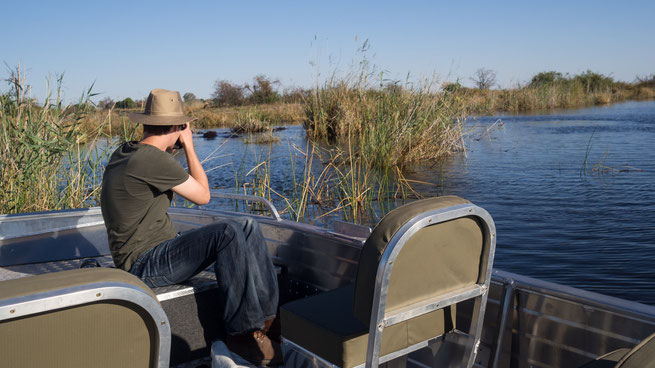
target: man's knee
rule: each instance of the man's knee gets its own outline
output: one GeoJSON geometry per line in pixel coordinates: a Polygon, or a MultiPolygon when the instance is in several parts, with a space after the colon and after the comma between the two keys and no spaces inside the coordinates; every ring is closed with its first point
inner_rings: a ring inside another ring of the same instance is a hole
{"type": "Polygon", "coordinates": [[[250,217],[240,217],[234,220],[239,223],[241,225],[241,229],[246,237],[250,235],[251,233],[259,231],[259,223],[254,219],[250,217]]]}

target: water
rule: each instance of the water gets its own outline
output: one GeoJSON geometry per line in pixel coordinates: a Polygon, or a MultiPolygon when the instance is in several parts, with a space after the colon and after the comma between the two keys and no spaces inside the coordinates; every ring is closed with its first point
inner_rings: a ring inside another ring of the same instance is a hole
{"type": "MultiPolygon", "coordinates": [[[[495,267],[517,273],[639,302],[655,305],[655,150],[655,102],[630,102],[610,106],[561,111],[552,114],[484,117],[467,121],[467,153],[458,154],[440,165],[414,167],[408,178],[434,183],[417,187],[423,193],[435,195],[455,194],[468,199],[489,211],[496,223],[498,237],[495,267]],[[499,118],[503,124],[486,132],[499,118]]],[[[235,174],[241,165],[248,170],[268,156],[268,146],[244,145],[241,138],[227,140],[219,155],[225,155],[205,164],[206,169],[219,165],[228,165],[209,173],[210,186],[234,188],[235,174]]],[[[276,133],[283,140],[270,148],[272,174],[271,185],[281,190],[290,188],[290,156],[296,156],[296,164],[301,166],[303,158],[290,146],[294,143],[303,151],[306,146],[302,127],[295,126],[276,133]]],[[[200,157],[204,157],[225,140],[219,138],[213,141],[198,139],[196,145],[200,157]]]]}

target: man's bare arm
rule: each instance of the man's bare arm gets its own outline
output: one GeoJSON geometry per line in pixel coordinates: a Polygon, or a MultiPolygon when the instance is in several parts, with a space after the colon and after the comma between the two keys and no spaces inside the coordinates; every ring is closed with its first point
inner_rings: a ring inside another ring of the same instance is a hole
{"type": "Polygon", "coordinates": [[[173,191],[188,200],[198,205],[202,205],[207,204],[210,200],[210,195],[207,176],[198,158],[193,145],[191,129],[188,123],[187,128],[181,131],[180,137],[180,141],[185,152],[189,172],[190,176],[185,182],[172,188],[173,191]]]}

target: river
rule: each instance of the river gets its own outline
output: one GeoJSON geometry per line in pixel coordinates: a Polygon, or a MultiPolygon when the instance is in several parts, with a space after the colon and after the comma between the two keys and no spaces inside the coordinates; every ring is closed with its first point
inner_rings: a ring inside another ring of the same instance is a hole
{"type": "MultiPolygon", "coordinates": [[[[489,211],[495,221],[498,235],[495,267],[509,271],[655,306],[655,106],[655,102],[649,101],[527,115],[510,115],[470,118],[465,125],[467,150],[438,165],[412,167],[407,178],[432,183],[415,187],[426,196],[454,194],[468,199],[489,211]]],[[[220,136],[215,140],[195,139],[199,157],[205,157],[222,144],[215,158],[203,164],[206,169],[219,168],[209,172],[210,186],[229,189],[235,187],[235,177],[270,157],[271,186],[284,190],[290,188],[290,157],[295,157],[297,177],[303,158],[297,152],[306,148],[303,127],[290,126],[274,133],[282,139],[272,146],[244,144],[243,138],[221,138],[225,130],[216,130],[220,136]]],[[[374,218],[367,221],[374,226],[374,218]]]]}

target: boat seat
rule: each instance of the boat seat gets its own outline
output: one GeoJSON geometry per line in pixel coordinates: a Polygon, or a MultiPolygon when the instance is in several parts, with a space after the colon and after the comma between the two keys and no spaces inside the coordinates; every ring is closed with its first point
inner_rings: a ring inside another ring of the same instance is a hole
{"type": "Polygon", "coordinates": [[[643,340],[632,349],[624,348],[616,350],[601,356],[590,362],[580,367],[581,368],[655,368],[655,334],[652,334],[643,340]]]}
{"type": "Polygon", "coordinates": [[[400,207],[387,214],[374,229],[362,248],[354,284],[285,304],[280,311],[286,360],[304,356],[328,366],[353,367],[362,365],[373,366],[426,346],[428,341],[455,330],[456,302],[475,298],[474,316],[471,325],[468,363],[472,364],[475,353],[474,347],[479,341],[488,288],[495,243],[493,222],[484,210],[459,197],[449,196],[417,201],[400,207]]]}
{"type": "Polygon", "coordinates": [[[18,367],[164,367],[169,366],[171,336],[168,320],[154,293],[137,278],[121,270],[106,268],[87,268],[19,278],[0,283],[0,354],[3,366],[18,367]]]}

